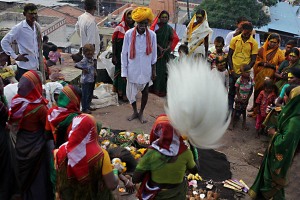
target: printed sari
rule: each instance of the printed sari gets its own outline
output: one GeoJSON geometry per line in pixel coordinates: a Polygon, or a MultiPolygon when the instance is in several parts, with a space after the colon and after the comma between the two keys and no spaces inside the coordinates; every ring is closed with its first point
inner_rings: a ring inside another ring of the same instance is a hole
{"type": "Polygon", "coordinates": [[[48,110],[45,128],[45,135],[47,139],[46,149],[49,155],[50,155],[49,160],[50,170],[49,168],[50,174],[50,178],[54,189],[56,185],[56,172],[54,168],[54,160],[52,152],[55,148],[59,148],[59,146],[66,142],[68,138],[68,134],[71,129],[71,123],[74,117],[78,116],[80,113],[80,98],[78,88],[72,85],[66,85],[62,90],[58,98],[57,105],[48,110]]]}
{"type": "Polygon", "coordinates": [[[54,138],[55,146],[57,148],[65,142],[67,141],[68,136],[67,134],[71,127],[70,126],[72,121],[74,117],[78,116],[80,113],[80,97],[77,90],[74,86],[70,85],[66,85],[62,90],[58,98],[57,105],[49,110],[48,113],[47,117],[45,130],[46,132],[47,138],[54,138]]]}
{"type": "Polygon", "coordinates": [[[144,156],[141,159],[136,168],[137,171],[147,171],[146,175],[137,193],[137,197],[140,199],[185,199],[186,194],[187,190],[187,185],[185,181],[183,181],[179,184],[174,187],[166,189],[160,188],[160,186],[153,186],[153,182],[151,178],[151,171],[157,170],[161,168],[166,164],[173,158],[181,154],[187,150],[187,146],[185,145],[181,136],[177,136],[174,129],[171,125],[167,116],[164,114],[158,117],[155,122],[151,131],[150,138],[150,142],[151,144],[144,156]]]}
{"type": "Polygon", "coordinates": [[[291,91],[290,96],[290,100],[286,106],[282,110],[278,118],[278,122],[277,131],[271,140],[267,149],[265,153],[264,158],[255,181],[250,189],[249,194],[253,199],[259,199],[263,198],[270,199],[270,198],[277,199],[285,199],[284,194],[284,188],[287,183],[287,174],[291,165],[297,148],[300,140],[300,95],[300,87],[298,86],[291,91]]]}
{"type": "Polygon", "coordinates": [[[18,93],[12,100],[11,106],[9,124],[17,124],[18,128],[16,143],[15,147],[16,151],[16,157],[18,169],[18,176],[20,184],[20,187],[24,200],[31,199],[54,199],[54,194],[51,185],[49,172],[47,162],[47,153],[45,149],[46,140],[44,136],[44,129],[48,102],[42,95],[42,82],[36,71],[28,71],[22,76],[18,85],[18,93]]]}
{"type": "MultiPolygon", "coordinates": [[[[290,63],[286,66],[282,66],[282,69],[279,70],[281,70],[280,73],[283,73],[288,74],[291,70],[293,68],[300,68],[300,60],[298,60],[298,61],[292,64],[293,63],[290,63]]],[[[278,80],[275,84],[277,87],[279,91],[280,92],[283,86],[288,83],[288,80],[286,79],[282,79],[278,80]]]]}
{"type": "Polygon", "coordinates": [[[157,39],[157,43],[161,48],[166,49],[171,45],[171,49],[169,49],[163,52],[161,52],[160,48],[157,48],[157,53],[156,74],[156,79],[153,81],[153,85],[154,86],[150,87],[150,91],[161,97],[162,97],[166,96],[167,82],[167,64],[169,61],[171,52],[175,47],[177,44],[179,40],[177,35],[175,31],[171,26],[166,23],[167,24],[159,24],[156,19],[158,19],[160,15],[161,15],[167,11],[162,11],[154,21],[150,29],[154,31],[155,31],[157,39]]]}
{"type": "Polygon", "coordinates": [[[269,43],[268,39],[263,46],[259,50],[255,64],[253,68],[254,72],[254,80],[255,84],[254,89],[254,95],[255,95],[254,99],[256,99],[258,95],[263,88],[265,77],[270,77],[268,78],[274,79],[274,75],[276,70],[279,67],[280,63],[284,61],[285,59],[283,52],[280,50],[278,46],[274,48],[270,49],[268,49],[269,43]],[[261,66],[257,65],[262,62],[266,62],[269,64],[273,65],[277,68],[276,69],[268,68],[261,66]]]}
{"type": "Polygon", "coordinates": [[[203,44],[206,37],[210,37],[211,34],[212,36],[213,31],[209,26],[207,18],[207,14],[205,12],[205,17],[203,21],[199,24],[195,26],[193,26],[196,19],[196,13],[193,17],[188,25],[186,30],[186,34],[182,40],[185,42],[188,42],[189,51],[189,55],[195,55],[200,54],[205,55],[205,49],[203,44]]]}
{"type": "Polygon", "coordinates": [[[106,187],[102,175],[104,153],[98,143],[97,125],[94,117],[86,114],[81,114],[73,119],[72,124],[72,129],[69,133],[68,142],[61,145],[55,157],[56,158],[57,178],[57,191],[61,200],[66,200],[70,199],[75,200],[89,199],[93,200],[102,199],[112,199],[111,192],[106,187]]]}

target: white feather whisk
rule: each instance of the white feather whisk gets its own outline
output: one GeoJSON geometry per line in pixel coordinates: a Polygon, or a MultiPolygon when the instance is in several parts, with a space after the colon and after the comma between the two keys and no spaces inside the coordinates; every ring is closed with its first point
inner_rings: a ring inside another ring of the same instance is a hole
{"type": "Polygon", "coordinates": [[[230,117],[228,117],[228,96],[223,82],[219,74],[215,71],[211,71],[208,63],[204,60],[184,59],[178,62],[171,62],[168,67],[167,100],[167,104],[165,110],[174,128],[178,130],[181,135],[187,136],[192,145],[201,148],[213,148],[218,146],[218,141],[224,134],[230,122],[230,117]]]}

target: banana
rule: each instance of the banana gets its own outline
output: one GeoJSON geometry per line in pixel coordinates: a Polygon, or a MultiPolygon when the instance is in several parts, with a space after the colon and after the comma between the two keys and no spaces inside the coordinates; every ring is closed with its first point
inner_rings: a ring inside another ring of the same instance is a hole
{"type": "Polygon", "coordinates": [[[202,181],[202,178],[197,172],[195,176],[198,178],[195,180],[199,180],[202,181]]]}
{"type": "Polygon", "coordinates": [[[193,174],[189,174],[187,177],[188,180],[192,180],[193,176],[193,174]]]}

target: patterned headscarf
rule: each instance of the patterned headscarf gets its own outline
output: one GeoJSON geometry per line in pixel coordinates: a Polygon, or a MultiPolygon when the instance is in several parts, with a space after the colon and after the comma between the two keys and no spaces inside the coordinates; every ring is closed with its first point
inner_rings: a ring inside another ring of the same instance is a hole
{"type": "Polygon", "coordinates": [[[53,107],[48,111],[46,127],[46,131],[50,131],[54,134],[54,138],[56,141],[56,135],[55,135],[58,129],[62,127],[68,127],[74,117],[80,114],[80,106],[81,92],[79,88],[75,86],[71,85],[66,85],[62,90],[58,97],[57,106],[53,107]],[[51,128],[52,127],[48,127],[48,121],[52,126],[53,127],[55,127],[55,130],[51,131],[51,128]]]}
{"type": "Polygon", "coordinates": [[[166,114],[163,114],[157,117],[150,134],[150,139],[151,147],[156,150],[165,155],[170,156],[176,156],[180,154],[185,151],[188,147],[184,144],[182,136],[177,136],[176,131],[170,123],[170,122],[166,114]]]}
{"type": "Polygon", "coordinates": [[[130,9],[127,9],[124,13],[121,21],[116,27],[114,30],[114,32],[112,36],[112,40],[114,40],[118,38],[121,39],[123,39],[127,30],[129,30],[131,27],[128,26],[128,24],[126,24],[126,16],[132,12],[132,8],[128,8],[130,9]]]}
{"type": "Polygon", "coordinates": [[[36,104],[42,104],[46,105],[48,104],[48,100],[43,97],[42,94],[42,83],[40,78],[36,71],[31,70],[25,73],[24,73],[20,80],[18,84],[18,91],[17,95],[14,96],[11,102],[10,118],[10,122],[19,121],[19,123],[26,114],[28,112],[34,110],[32,109],[36,107],[36,104]]]}
{"type": "Polygon", "coordinates": [[[93,116],[86,114],[81,114],[73,119],[72,124],[72,129],[69,133],[68,140],[69,141],[61,145],[56,155],[57,165],[58,170],[61,170],[65,160],[67,159],[67,174],[68,178],[75,178],[77,181],[82,182],[88,181],[90,179],[89,174],[89,166],[95,166],[96,164],[104,155],[98,142],[97,128],[95,119],[93,116]]]}

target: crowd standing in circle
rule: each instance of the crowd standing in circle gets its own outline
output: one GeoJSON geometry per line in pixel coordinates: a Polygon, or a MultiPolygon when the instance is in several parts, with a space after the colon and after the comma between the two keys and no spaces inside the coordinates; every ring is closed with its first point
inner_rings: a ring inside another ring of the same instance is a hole
{"type": "MultiPolygon", "coordinates": [[[[197,174],[198,169],[191,151],[183,141],[182,134],[173,127],[167,114],[161,114],[156,120],[150,135],[150,145],[143,157],[137,162],[129,156],[126,149],[119,148],[106,150],[101,147],[98,141],[98,136],[101,126],[92,115],[91,103],[96,80],[97,58],[100,51],[100,40],[94,15],[96,8],[96,0],[84,0],[85,13],[78,17],[76,28],[81,38],[81,49],[83,54],[73,66],[82,70],[81,88],[64,82],[59,71],[47,77],[47,68],[62,60],[55,44],[49,42],[46,36],[42,38],[40,26],[37,22],[37,6],[30,3],[25,5],[23,12],[25,19],[15,26],[1,41],[0,66],[0,154],[3,161],[0,165],[1,176],[0,199],[10,199],[13,195],[25,200],[40,199],[113,199],[112,191],[116,189],[121,179],[128,193],[136,192],[140,200],[146,196],[156,199],[174,198],[185,199],[187,192],[187,183],[184,178],[186,170],[197,174]],[[125,176],[120,168],[111,166],[111,157],[123,156],[130,164],[132,178],[125,176]],[[15,59],[17,66],[17,74],[10,68],[10,58],[15,59]],[[50,102],[45,98],[42,85],[49,78],[56,83],[45,85],[45,92],[50,102]],[[17,40],[19,51],[18,55],[11,47],[10,43],[17,40]],[[135,187],[136,183],[142,183],[137,192],[135,187]],[[11,87],[10,96],[4,91],[11,87]]],[[[255,127],[257,135],[268,134],[272,137],[255,181],[248,194],[254,199],[264,198],[285,199],[284,189],[288,182],[287,177],[299,144],[299,121],[300,53],[293,40],[288,42],[284,51],[280,49],[281,38],[279,34],[270,33],[262,47],[258,49],[258,45],[253,36],[253,25],[244,17],[237,18],[237,29],[229,33],[225,40],[220,35],[214,39],[214,51],[209,51],[209,44],[212,31],[208,23],[208,13],[202,9],[197,10],[188,25],[181,43],[178,49],[179,57],[172,61],[170,56],[178,42],[178,37],[173,28],[169,25],[170,15],[167,10],[162,11],[155,17],[149,7],[138,7],[125,10],[121,21],[115,29],[112,38],[113,49],[112,61],[115,66],[114,88],[120,99],[131,104],[133,113],[127,120],[137,119],[143,124],[148,122],[144,114],[148,99],[149,90],[160,97],[167,96],[168,74],[168,65],[172,62],[181,63],[187,59],[198,61],[205,59],[209,64],[212,74],[217,74],[222,81],[228,100],[228,113],[232,113],[230,130],[235,128],[241,114],[243,118],[242,125],[244,131],[250,130],[246,122],[246,110],[254,112],[250,115],[256,119],[255,127]],[[136,96],[140,91],[142,95],[140,109],[138,110],[136,96]],[[254,104],[250,106],[249,101],[254,89],[254,104]],[[280,109],[274,110],[275,105],[280,109]]]]}

